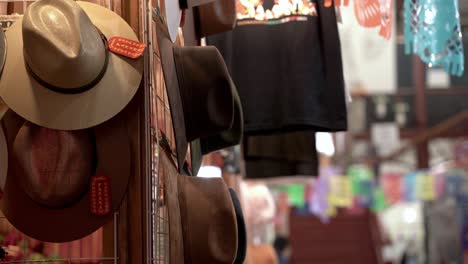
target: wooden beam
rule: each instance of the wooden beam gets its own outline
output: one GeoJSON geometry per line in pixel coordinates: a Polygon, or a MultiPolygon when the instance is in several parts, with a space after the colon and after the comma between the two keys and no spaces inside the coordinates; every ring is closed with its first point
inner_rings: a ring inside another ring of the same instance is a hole
{"type": "MultiPolygon", "coordinates": [[[[445,131],[445,132],[438,135],[437,138],[457,138],[464,137],[468,135],[468,126],[465,126],[465,127],[461,129],[445,131]]],[[[410,139],[418,136],[420,133],[418,129],[413,129],[409,128],[411,129],[400,129],[400,138],[405,139],[410,139]]],[[[352,137],[357,140],[371,140],[371,135],[370,131],[367,130],[364,132],[353,134],[352,133],[352,137]]]]}
{"type": "MultiPolygon", "coordinates": [[[[425,92],[426,88],[426,76],[425,65],[417,55],[413,55],[413,78],[415,89],[415,94],[416,120],[419,130],[422,134],[426,130],[428,123],[426,104],[426,96],[425,92]]],[[[418,168],[425,168],[429,167],[429,158],[428,141],[422,141],[416,148],[418,168]]]]}
{"type": "Polygon", "coordinates": [[[390,154],[381,158],[380,157],[380,161],[385,161],[392,160],[396,158],[406,151],[414,147],[429,141],[430,140],[446,133],[452,129],[454,129],[458,127],[465,122],[468,121],[468,110],[464,110],[466,111],[461,112],[441,123],[433,127],[422,132],[416,137],[412,139],[410,143],[402,147],[390,154]]]}

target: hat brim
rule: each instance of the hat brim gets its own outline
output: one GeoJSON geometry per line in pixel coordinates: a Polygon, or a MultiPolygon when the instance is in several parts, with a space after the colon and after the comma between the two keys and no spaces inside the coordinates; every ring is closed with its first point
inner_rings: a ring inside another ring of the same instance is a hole
{"type": "MultiPolygon", "coordinates": [[[[109,52],[109,61],[107,69],[102,79],[92,88],[87,91],[76,94],[65,94],[56,92],[44,87],[28,74],[23,54],[22,19],[18,19],[6,32],[8,47],[5,66],[0,84],[0,95],[8,106],[22,117],[31,122],[44,127],[61,130],[75,130],[93,127],[110,119],[122,110],[132,99],[139,87],[142,78],[143,66],[143,58],[131,59],[109,52]]],[[[86,13],[97,28],[109,39],[115,36],[119,36],[138,41],[137,37],[130,26],[117,14],[104,7],[95,4],[84,2],[77,2],[86,13]]],[[[50,58],[52,64],[55,58],[50,58]]]]}
{"type": "Polygon", "coordinates": [[[163,22],[160,17],[155,17],[156,22],[157,38],[161,63],[169,102],[175,138],[178,166],[180,172],[183,166],[187,153],[188,143],[186,134],[185,123],[182,101],[179,89],[179,83],[177,75],[173,51],[173,44],[170,39],[168,34],[167,27],[163,22]]]}
{"type": "Polygon", "coordinates": [[[246,227],[243,213],[242,209],[241,204],[238,197],[236,192],[231,188],[229,188],[229,190],[234,207],[236,213],[238,240],[238,245],[236,258],[233,264],[240,264],[244,263],[246,257],[247,245],[247,240],[246,227]]]}
{"type": "Polygon", "coordinates": [[[0,125],[0,191],[3,191],[5,185],[8,168],[8,150],[4,131],[2,127],[0,125]]]}
{"type": "MultiPolygon", "coordinates": [[[[3,192],[5,185],[7,175],[8,171],[8,149],[6,140],[5,133],[2,126],[0,124],[0,191],[3,192]]],[[[8,108],[4,103],[2,99],[0,97],[0,121],[1,121],[8,110],[8,108]]]]}
{"type": "Polygon", "coordinates": [[[167,219],[170,244],[169,245],[169,263],[185,263],[184,258],[184,252],[182,228],[182,223],[180,210],[180,206],[178,198],[178,180],[179,175],[175,167],[166,153],[162,152],[160,156],[161,164],[160,177],[162,177],[164,182],[164,195],[166,203],[168,215],[168,221],[167,219]]]}
{"type": "Polygon", "coordinates": [[[238,244],[236,213],[227,186],[222,178],[206,178],[187,176],[178,176],[178,193],[184,243],[184,250],[185,258],[192,263],[233,263],[236,257],[238,244]]]}
{"type": "Polygon", "coordinates": [[[209,137],[200,139],[201,151],[203,155],[205,155],[215,151],[234,146],[240,144],[242,139],[243,131],[243,124],[244,122],[242,108],[240,99],[237,91],[233,91],[234,97],[234,119],[233,124],[231,128],[216,135],[209,137]]]}
{"type": "Polygon", "coordinates": [[[6,36],[3,30],[0,30],[0,73],[2,72],[5,65],[7,50],[7,43],[6,36]]]}
{"type": "MultiPolygon", "coordinates": [[[[11,224],[25,234],[33,238],[48,242],[67,242],[82,238],[92,233],[112,219],[113,214],[102,216],[93,215],[90,210],[89,192],[83,195],[79,201],[67,207],[57,209],[45,207],[35,202],[23,191],[11,165],[6,180],[3,197],[0,201],[0,209],[11,224]]],[[[112,212],[118,210],[126,191],[131,171],[131,165],[130,142],[126,126],[121,118],[115,118],[93,129],[95,137],[98,163],[96,173],[109,176],[111,180],[111,190],[112,212]]],[[[8,149],[13,148],[15,138],[18,132],[26,121],[12,111],[8,111],[2,121],[5,131],[8,149]]],[[[14,161],[14,157],[11,153],[9,157],[10,163],[14,161]]]]}
{"type": "Polygon", "coordinates": [[[234,117],[233,126],[228,130],[222,132],[216,135],[206,138],[198,139],[190,142],[191,158],[192,175],[195,176],[197,175],[202,164],[203,156],[212,152],[234,146],[240,144],[242,140],[243,132],[243,126],[244,122],[241,102],[237,91],[234,91],[234,117]]]}

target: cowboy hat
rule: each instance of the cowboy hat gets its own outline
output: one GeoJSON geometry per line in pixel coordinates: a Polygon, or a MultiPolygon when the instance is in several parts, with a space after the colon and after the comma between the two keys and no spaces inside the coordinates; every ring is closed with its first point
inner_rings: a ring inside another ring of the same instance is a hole
{"type": "Polygon", "coordinates": [[[218,50],[213,47],[174,47],[168,36],[167,29],[160,18],[156,16],[157,36],[163,73],[166,85],[174,128],[179,170],[183,167],[187,152],[188,143],[196,139],[209,137],[218,134],[231,128],[234,120],[234,86],[222,57],[218,50]]]}
{"type": "Polygon", "coordinates": [[[8,111],[2,121],[6,136],[8,149],[10,149],[9,166],[3,197],[0,201],[0,209],[12,225],[30,237],[47,242],[67,242],[87,236],[112,219],[112,213],[118,209],[125,194],[130,174],[131,164],[130,145],[126,127],[122,119],[115,118],[89,130],[67,131],[57,131],[38,126],[26,121],[12,111],[8,111]],[[103,188],[96,189],[97,184],[102,184],[103,188]],[[103,199],[105,203],[99,204],[103,199]]]}
{"type": "Polygon", "coordinates": [[[243,129],[243,114],[240,99],[236,90],[234,88],[234,119],[232,127],[227,130],[215,135],[205,138],[198,139],[191,142],[190,147],[192,175],[196,176],[200,168],[202,163],[203,155],[209,154],[209,153],[223,149],[237,145],[242,141],[243,129]]]}
{"type": "Polygon", "coordinates": [[[12,25],[6,32],[8,49],[6,61],[0,87],[0,95],[11,109],[27,120],[43,127],[62,130],[76,130],[92,127],[110,119],[122,110],[130,101],[135,94],[141,82],[143,67],[143,58],[132,59],[107,51],[107,40],[115,36],[122,37],[137,41],[137,37],[129,25],[115,13],[101,6],[86,2],[75,2],[71,0],[56,1],[52,0],[40,0],[30,5],[22,18],[12,25]]]}
{"type": "Polygon", "coordinates": [[[236,0],[219,0],[214,2],[196,7],[194,9],[196,14],[197,20],[197,32],[199,37],[204,37],[232,30],[235,26],[237,21],[236,4],[236,0]]]}
{"type": "Polygon", "coordinates": [[[169,229],[171,245],[171,256],[178,259],[179,263],[208,263],[212,264],[221,263],[233,263],[236,258],[238,243],[236,213],[227,187],[222,178],[203,178],[179,175],[165,153],[161,155],[166,187],[170,187],[166,191],[169,210],[169,229]]]}
{"type": "Polygon", "coordinates": [[[243,264],[245,260],[247,248],[247,238],[246,227],[244,217],[242,210],[241,204],[238,197],[236,192],[231,188],[229,188],[229,190],[236,214],[238,240],[238,243],[237,252],[235,261],[232,263],[237,264],[243,264]]]}

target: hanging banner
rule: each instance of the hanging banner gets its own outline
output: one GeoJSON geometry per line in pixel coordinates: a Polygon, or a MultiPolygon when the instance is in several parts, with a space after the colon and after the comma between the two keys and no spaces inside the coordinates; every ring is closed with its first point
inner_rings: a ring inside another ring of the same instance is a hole
{"type": "Polygon", "coordinates": [[[330,200],[328,204],[329,205],[326,212],[327,217],[331,218],[337,216],[338,213],[337,208],[338,207],[333,206],[332,202],[330,200]]]}
{"type": "Polygon", "coordinates": [[[322,222],[328,222],[329,218],[329,209],[330,205],[328,200],[329,194],[329,176],[322,174],[316,181],[314,185],[314,191],[312,195],[312,198],[309,205],[309,212],[321,219],[322,222]]]}
{"type": "Polygon", "coordinates": [[[374,188],[375,188],[373,180],[369,179],[370,180],[364,180],[360,182],[360,193],[356,195],[357,201],[358,199],[359,205],[363,208],[369,208],[372,206],[373,192],[374,188]]]}
{"type": "MultiPolygon", "coordinates": [[[[365,28],[359,25],[354,13],[352,6],[340,8],[343,23],[339,24],[339,30],[341,43],[347,43],[342,45],[342,54],[345,82],[347,89],[351,92],[360,92],[372,94],[387,94],[394,93],[397,89],[397,47],[395,34],[391,34],[390,39],[388,40],[379,35],[379,27],[371,28],[365,28]]],[[[391,24],[385,28],[389,29],[391,25],[393,33],[395,30],[395,19],[391,20],[384,20],[391,24]]],[[[377,22],[380,24],[382,19],[377,22]]],[[[355,4],[351,1],[351,5],[355,4]]]]}
{"type": "Polygon", "coordinates": [[[425,201],[431,201],[435,200],[436,196],[435,183],[434,176],[430,174],[425,172],[420,172],[422,173],[417,173],[415,180],[415,185],[416,198],[425,201]]]}
{"type": "Polygon", "coordinates": [[[305,186],[301,184],[293,184],[295,185],[290,185],[286,187],[287,195],[288,193],[289,202],[291,205],[297,208],[304,208],[305,206],[305,186]]]}
{"type": "Polygon", "coordinates": [[[382,188],[378,187],[377,186],[374,190],[373,200],[372,209],[373,211],[378,213],[379,212],[383,211],[387,206],[387,204],[384,193],[382,188]]]}
{"type": "Polygon", "coordinates": [[[385,196],[387,201],[389,204],[393,204],[397,203],[401,200],[402,196],[402,186],[403,188],[402,180],[402,176],[398,174],[386,174],[381,177],[381,183],[383,190],[385,196]]]}
{"type": "Polygon", "coordinates": [[[349,208],[348,208],[346,212],[351,215],[360,215],[366,212],[365,208],[363,207],[362,207],[360,199],[356,197],[354,197],[353,200],[353,205],[349,208]]]}
{"type": "Polygon", "coordinates": [[[332,206],[344,208],[353,206],[353,198],[352,187],[351,182],[348,177],[342,176],[335,176],[330,178],[330,186],[329,201],[332,206]]]}
{"type": "Polygon", "coordinates": [[[412,202],[417,200],[416,196],[416,192],[415,188],[416,180],[417,173],[416,172],[406,175],[403,179],[403,199],[408,202],[412,202]]]}
{"type": "Polygon", "coordinates": [[[434,176],[435,185],[436,199],[442,198],[444,196],[445,192],[445,176],[446,175],[438,173],[440,174],[433,174],[434,176]]]}
{"type": "Polygon", "coordinates": [[[380,0],[381,6],[381,27],[379,33],[379,35],[386,39],[386,40],[390,40],[392,36],[393,26],[393,0],[380,0]]]}
{"type": "Polygon", "coordinates": [[[353,165],[352,167],[351,165],[347,171],[347,174],[351,182],[352,188],[352,193],[356,195],[357,193],[357,195],[361,194],[366,191],[362,189],[361,183],[364,181],[370,181],[372,180],[374,176],[372,171],[366,166],[362,165],[353,165]]]}
{"type": "Polygon", "coordinates": [[[445,190],[445,195],[449,197],[453,197],[458,199],[461,195],[462,194],[461,189],[463,183],[463,179],[461,175],[456,173],[452,173],[454,174],[446,174],[445,177],[445,185],[444,192],[445,190]]]}
{"type": "Polygon", "coordinates": [[[359,24],[364,27],[378,27],[381,23],[381,16],[380,5],[379,0],[354,0],[354,10],[356,18],[359,24]]]}

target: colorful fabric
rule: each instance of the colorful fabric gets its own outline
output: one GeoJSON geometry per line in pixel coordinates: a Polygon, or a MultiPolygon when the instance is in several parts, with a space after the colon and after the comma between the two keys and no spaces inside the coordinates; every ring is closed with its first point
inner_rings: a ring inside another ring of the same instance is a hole
{"type": "Polygon", "coordinates": [[[403,199],[408,202],[411,202],[416,201],[416,193],[415,189],[416,179],[417,173],[415,172],[413,173],[411,173],[405,176],[403,180],[403,199]]]}
{"type": "Polygon", "coordinates": [[[362,188],[361,183],[364,181],[371,181],[373,178],[373,172],[367,167],[363,165],[353,165],[348,169],[347,174],[350,178],[352,186],[352,193],[355,194],[361,194],[365,192],[366,190],[362,188]]]}
{"type": "Polygon", "coordinates": [[[295,185],[290,185],[286,187],[286,190],[288,194],[289,201],[291,205],[297,208],[301,208],[305,207],[305,186],[301,184],[293,184],[295,185]]]}
{"type": "Polygon", "coordinates": [[[382,176],[381,181],[382,187],[386,198],[388,203],[393,204],[397,203],[401,200],[402,196],[402,176],[397,174],[388,174],[382,176]]]}
{"type": "Polygon", "coordinates": [[[383,189],[379,187],[378,187],[374,189],[373,197],[372,210],[375,212],[380,212],[384,210],[387,206],[387,204],[384,193],[383,189]]]}
{"type": "Polygon", "coordinates": [[[357,21],[361,26],[366,27],[378,27],[381,23],[381,16],[380,5],[379,0],[354,0],[354,9],[357,21]]]}
{"type": "Polygon", "coordinates": [[[458,76],[462,76],[464,71],[464,54],[462,37],[459,17],[458,0],[405,0],[404,5],[404,18],[405,50],[406,54],[414,53],[418,55],[423,61],[431,66],[443,66],[448,73],[458,76]]]}
{"type": "Polygon", "coordinates": [[[351,182],[348,177],[342,176],[335,176],[330,178],[330,186],[329,201],[333,206],[338,207],[345,208],[353,206],[353,196],[351,182]]]}
{"type": "Polygon", "coordinates": [[[435,200],[436,196],[435,183],[435,178],[433,175],[423,172],[417,174],[415,181],[416,187],[415,185],[416,197],[420,200],[427,201],[431,201],[435,200]]]}
{"type": "Polygon", "coordinates": [[[380,0],[382,13],[381,16],[381,27],[379,33],[379,35],[388,40],[390,40],[392,36],[393,26],[393,0],[380,0]]]}

